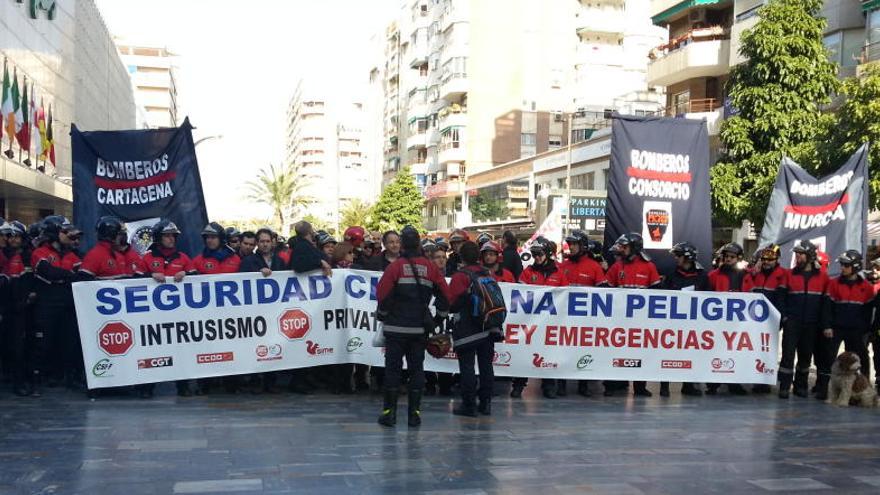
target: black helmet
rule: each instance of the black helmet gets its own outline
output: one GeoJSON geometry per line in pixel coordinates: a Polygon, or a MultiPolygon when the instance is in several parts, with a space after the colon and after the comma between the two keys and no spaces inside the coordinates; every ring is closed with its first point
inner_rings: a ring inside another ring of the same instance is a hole
{"type": "Polygon", "coordinates": [[[443,252],[449,251],[450,247],[448,243],[445,238],[441,237],[437,237],[433,242],[437,245],[438,249],[445,251],[443,252]]]}
{"type": "Polygon", "coordinates": [[[163,219],[154,225],[152,229],[152,238],[154,243],[158,243],[161,238],[162,234],[173,234],[178,237],[181,233],[175,223],[167,219],[163,219]]]}
{"type": "Polygon", "coordinates": [[[435,252],[439,249],[436,243],[430,239],[424,239],[421,243],[422,250],[427,254],[431,254],[435,252]]]}
{"type": "Polygon", "coordinates": [[[237,229],[234,227],[227,227],[225,230],[226,235],[226,239],[231,240],[234,238],[238,238],[241,237],[241,232],[237,229]]]}
{"type": "Polygon", "coordinates": [[[582,248],[586,248],[589,240],[587,234],[583,231],[578,229],[571,232],[565,239],[566,243],[570,245],[576,243],[582,246],[582,248]]]}
{"type": "Polygon", "coordinates": [[[328,244],[337,244],[337,240],[331,235],[327,232],[323,230],[320,230],[315,233],[315,240],[318,247],[321,248],[328,244]]]}
{"type": "Polygon", "coordinates": [[[42,226],[42,222],[36,222],[29,225],[27,229],[28,237],[32,240],[36,240],[41,234],[42,226]]]}
{"type": "Polygon", "coordinates": [[[602,243],[598,241],[594,240],[587,240],[588,243],[585,249],[592,259],[596,261],[600,262],[604,260],[604,256],[603,252],[604,248],[602,243]]]}
{"type": "Polygon", "coordinates": [[[839,256],[837,261],[842,265],[851,265],[856,272],[861,271],[862,267],[862,256],[860,252],[856,250],[848,250],[839,256]]]}
{"type": "Polygon", "coordinates": [[[114,216],[101,216],[96,224],[96,231],[98,240],[114,242],[124,227],[121,220],[114,216]]]}
{"type": "Polygon", "coordinates": [[[723,254],[728,253],[732,254],[736,256],[741,259],[744,254],[744,250],[738,243],[732,242],[727,244],[726,244],[719,249],[719,253],[723,256],[723,254]]]}
{"type": "Polygon", "coordinates": [[[792,248],[792,252],[799,254],[806,254],[809,261],[814,261],[817,259],[817,255],[818,247],[808,240],[802,240],[792,248]]]}
{"type": "Polygon", "coordinates": [[[226,243],[226,230],[219,223],[215,222],[210,222],[205,226],[201,232],[201,236],[204,238],[210,235],[217,236],[221,244],[222,245],[226,243]]]}
{"type": "Polygon", "coordinates": [[[477,238],[477,242],[478,246],[482,247],[486,242],[489,242],[493,240],[493,237],[487,233],[481,233],[477,238]]]}
{"type": "Polygon", "coordinates": [[[696,261],[698,255],[698,251],[695,246],[688,242],[682,242],[674,245],[670,252],[674,256],[681,256],[688,260],[692,261],[696,261]]]}
{"type": "Polygon", "coordinates": [[[22,236],[22,237],[26,236],[28,229],[23,223],[17,220],[13,220],[15,221],[10,222],[11,235],[15,236],[16,235],[22,236]]]}
{"type": "Polygon", "coordinates": [[[414,251],[418,249],[421,237],[417,229],[411,225],[406,225],[401,231],[400,235],[402,248],[408,251],[414,251]]]}
{"type": "Polygon", "coordinates": [[[40,237],[51,242],[55,242],[59,240],[59,235],[62,230],[62,226],[70,223],[65,217],[58,215],[51,215],[46,217],[45,217],[41,223],[40,230],[40,237]]]}
{"type": "Polygon", "coordinates": [[[630,259],[636,256],[640,256],[647,261],[651,259],[647,254],[643,252],[644,243],[643,238],[639,233],[631,232],[622,235],[616,240],[612,250],[618,253],[622,247],[629,246],[630,248],[630,259]]]}
{"type": "Polygon", "coordinates": [[[530,246],[529,251],[532,256],[541,255],[545,255],[549,252],[549,247],[542,237],[538,237],[530,246]]]}

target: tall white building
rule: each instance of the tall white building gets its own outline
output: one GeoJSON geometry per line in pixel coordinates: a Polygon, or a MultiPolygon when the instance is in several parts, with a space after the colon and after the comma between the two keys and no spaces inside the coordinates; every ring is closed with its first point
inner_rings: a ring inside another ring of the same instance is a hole
{"type": "Polygon", "coordinates": [[[130,75],[137,105],[144,110],[138,113],[137,127],[147,127],[151,128],[174,127],[179,124],[176,73],[174,62],[175,55],[166,47],[135,43],[127,40],[117,39],[116,43],[120,56],[130,75]]]}
{"type": "Polygon", "coordinates": [[[364,131],[364,99],[362,95],[353,93],[348,86],[340,86],[331,82],[314,79],[303,79],[298,82],[287,112],[286,162],[293,165],[297,172],[297,179],[305,184],[299,194],[313,201],[308,207],[296,212],[296,216],[313,215],[331,226],[338,225],[341,212],[352,200],[359,199],[366,202],[374,202],[378,196],[381,177],[367,161],[363,147],[362,141],[369,138],[364,131]]]}

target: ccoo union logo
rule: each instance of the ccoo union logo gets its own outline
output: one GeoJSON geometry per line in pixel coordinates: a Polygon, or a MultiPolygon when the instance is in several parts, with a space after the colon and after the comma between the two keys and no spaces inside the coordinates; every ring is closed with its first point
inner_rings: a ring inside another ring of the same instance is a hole
{"type": "Polygon", "coordinates": [[[692,369],[692,360],[661,360],[661,369],[692,369]]]}
{"type": "Polygon", "coordinates": [[[591,366],[594,361],[592,355],[588,354],[583,356],[578,360],[576,365],[578,370],[588,370],[591,366]]]}

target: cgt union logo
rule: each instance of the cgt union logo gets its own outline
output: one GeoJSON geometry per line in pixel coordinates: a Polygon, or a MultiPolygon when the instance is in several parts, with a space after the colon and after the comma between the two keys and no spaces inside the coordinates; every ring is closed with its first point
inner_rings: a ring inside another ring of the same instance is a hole
{"type": "Polygon", "coordinates": [[[256,347],[255,352],[256,353],[258,362],[279,360],[282,359],[283,350],[281,344],[263,345],[261,344],[256,347]]]}
{"type": "Polygon", "coordinates": [[[755,359],[755,367],[756,371],[760,374],[775,375],[776,370],[772,368],[767,366],[766,363],[759,359],[755,359]]]}
{"type": "Polygon", "coordinates": [[[535,353],[534,352],[532,362],[533,366],[537,368],[558,368],[558,363],[546,361],[544,357],[539,354],[535,353]]]}
{"type": "Polygon", "coordinates": [[[724,359],[718,358],[714,358],[711,362],[712,372],[715,373],[735,373],[735,361],[731,358],[724,359]]]}
{"type": "Polygon", "coordinates": [[[661,369],[692,369],[692,360],[661,360],[661,369]]]}
{"type": "Polygon", "coordinates": [[[199,364],[208,364],[220,362],[233,361],[234,359],[234,352],[222,352],[220,353],[214,353],[198,354],[196,357],[196,362],[199,364]]]}
{"type": "Polygon", "coordinates": [[[149,369],[165,367],[169,367],[173,366],[173,359],[170,355],[166,357],[162,357],[139,359],[137,365],[139,369],[149,369]]]}
{"type": "Polygon", "coordinates": [[[616,368],[642,368],[642,359],[622,358],[614,358],[612,361],[612,366],[616,368]]]}
{"type": "Polygon", "coordinates": [[[494,352],[492,362],[494,366],[503,367],[509,367],[512,359],[512,354],[506,351],[501,353],[497,352],[494,352]]]}
{"type": "Polygon", "coordinates": [[[320,347],[318,343],[317,343],[310,340],[306,341],[307,346],[306,349],[308,353],[313,356],[317,356],[327,354],[332,354],[334,350],[332,347],[320,347]]]}

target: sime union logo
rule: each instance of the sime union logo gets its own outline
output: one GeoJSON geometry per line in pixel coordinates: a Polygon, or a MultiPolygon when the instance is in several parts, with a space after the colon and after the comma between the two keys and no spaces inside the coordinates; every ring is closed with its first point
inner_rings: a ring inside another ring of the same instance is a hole
{"type": "Polygon", "coordinates": [[[108,359],[104,358],[95,363],[92,369],[93,376],[98,377],[106,377],[113,376],[107,374],[113,366],[112,362],[108,359]]]}
{"type": "Polygon", "coordinates": [[[774,375],[777,371],[771,367],[767,366],[765,362],[760,359],[755,359],[755,368],[757,372],[761,374],[774,375]]]}
{"type": "Polygon", "coordinates": [[[315,356],[327,354],[332,354],[334,350],[332,347],[322,347],[317,343],[309,340],[306,341],[307,347],[306,349],[309,355],[315,356]]]}
{"type": "Polygon", "coordinates": [[[537,368],[558,368],[558,363],[546,361],[544,357],[537,353],[533,353],[533,357],[532,362],[533,366],[537,368]]]}
{"type": "Polygon", "coordinates": [[[594,360],[592,355],[588,354],[581,357],[578,361],[576,365],[578,370],[585,370],[589,369],[592,364],[594,360]]]}

